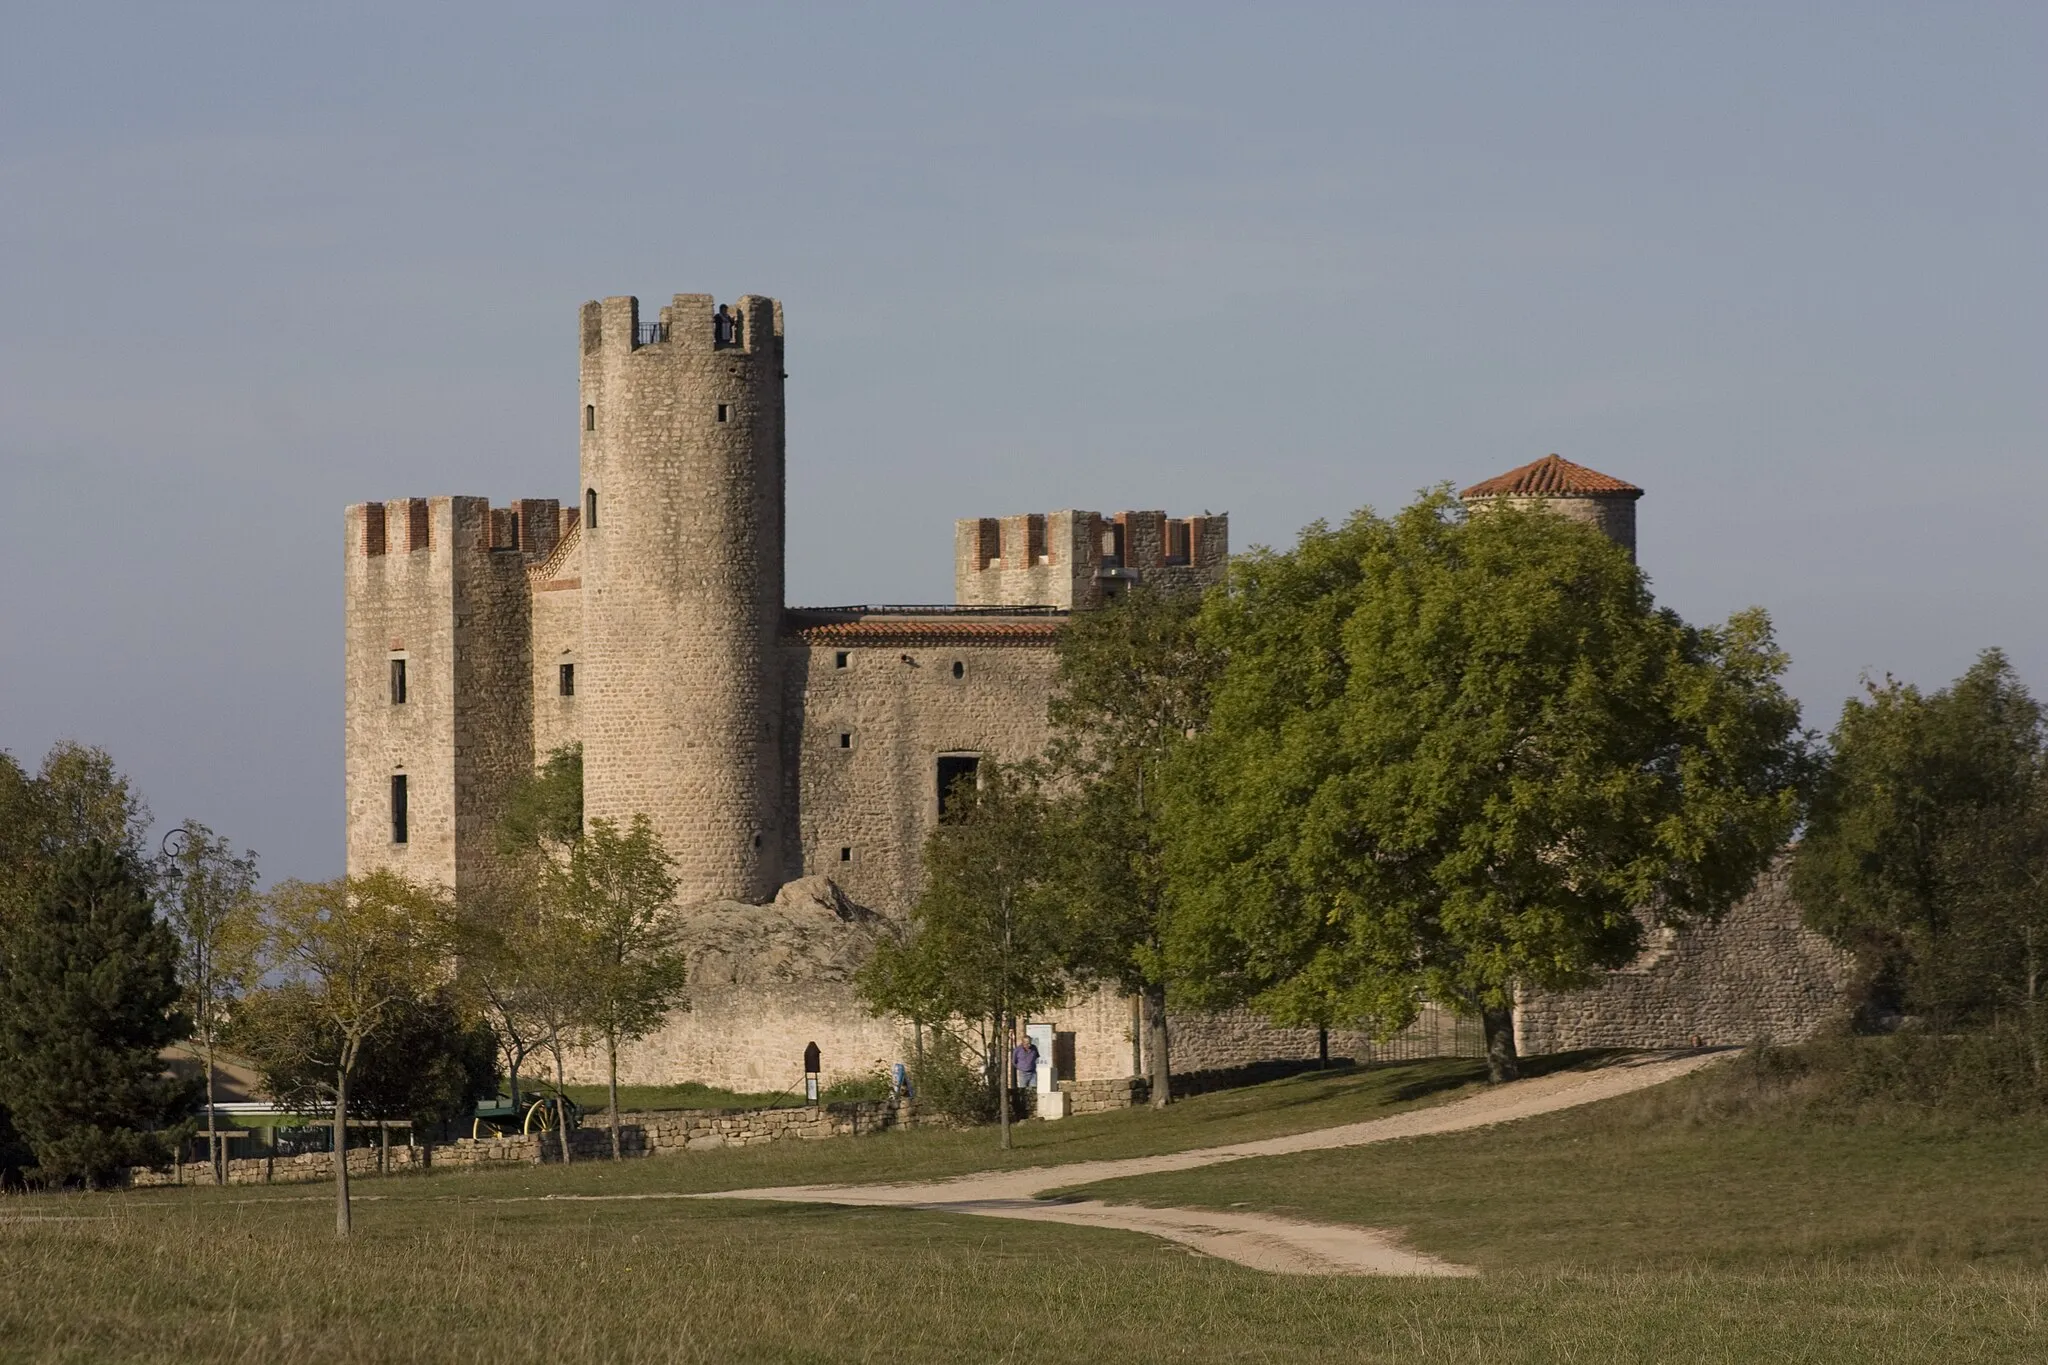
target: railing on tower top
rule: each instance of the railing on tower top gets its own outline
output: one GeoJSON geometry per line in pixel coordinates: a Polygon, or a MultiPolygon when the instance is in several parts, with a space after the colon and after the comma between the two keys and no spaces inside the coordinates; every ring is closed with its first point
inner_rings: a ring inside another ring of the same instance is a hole
{"type": "Polygon", "coordinates": [[[666,341],[668,336],[668,324],[658,322],[656,323],[639,325],[636,330],[636,345],[646,345],[666,341]]]}

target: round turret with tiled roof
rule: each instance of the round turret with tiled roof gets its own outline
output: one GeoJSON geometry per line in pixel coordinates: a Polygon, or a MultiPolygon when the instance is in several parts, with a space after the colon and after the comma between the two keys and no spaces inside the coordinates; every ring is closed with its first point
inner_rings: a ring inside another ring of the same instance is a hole
{"type": "Polygon", "coordinates": [[[1554,453],[1462,490],[1460,498],[1474,510],[1502,502],[1518,506],[1541,504],[1567,518],[1594,526],[1635,556],[1635,504],[1645,491],[1638,486],[1566,460],[1554,453]]]}

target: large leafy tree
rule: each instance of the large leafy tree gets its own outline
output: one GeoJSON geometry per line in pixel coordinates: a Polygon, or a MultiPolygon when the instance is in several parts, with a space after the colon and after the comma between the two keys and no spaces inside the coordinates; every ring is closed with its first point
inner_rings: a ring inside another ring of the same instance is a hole
{"type": "Polygon", "coordinates": [[[1363,511],[1341,528],[1310,526],[1294,551],[1246,555],[1205,609],[1204,632],[1228,658],[1204,731],[1185,748],[1169,791],[1170,960],[1199,996],[1248,1001],[1282,1024],[1354,1020],[1394,1032],[1429,998],[1482,1017],[1494,1079],[1516,1075],[1511,1007],[1517,988],[1585,985],[1639,950],[1645,910],[1673,923],[1715,915],[1744,893],[1795,826],[1804,758],[1796,706],[1779,683],[1785,663],[1761,611],[1699,629],[1656,607],[1630,556],[1594,532],[1539,508],[1496,507],[1470,517],[1441,489],[1389,520],[1363,511]]]}
{"type": "Polygon", "coordinates": [[[187,1035],[176,974],[177,942],[156,914],[146,871],[130,850],[94,839],[60,854],[32,901],[9,925],[6,952],[0,959],[0,1095],[18,1132],[34,1154],[36,1177],[47,1182],[113,1183],[130,1166],[159,1164],[171,1158],[175,1140],[186,1133],[198,1086],[167,1075],[160,1049],[187,1035]]]}
{"type": "Polygon", "coordinates": [[[1010,1028],[1017,1017],[1058,1000],[1065,992],[1072,922],[1054,877],[1051,823],[1039,771],[1034,765],[1004,765],[984,760],[974,778],[962,779],[948,802],[948,816],[931,833],[924,851],[924,887],[913,908],[908,938],[881,945],[858,979],[859,989],[872,1008],[935,1023],[959,1019],[979,1027],[984,1059],[996,1063],[1002,1147],[1010,1147],[1010,1028]]]}
{"type": "Polygon", "coordinates": [[[1882,1014],[1910,1010],[1933,1015],[1938,1028],[1964,1024],[2004,1002],[2036,1009],[2048,924],[2042,891],[2048,879],[2048,842],[2042,712],[2000,652],[1991,649],[1952,685],[1930,694],[1888,677],[1847,702],[1831,738],[1830,755],[1794,865],[1794,887],[1811,925],[1859,955],[1870,973],[1870,1005],[1882,1014]]]}
{"type": "Polygon", "coordinates": [[[249,1011],[249,1045],[264,1057],[266,1068],[317,1070],[332,1106],[337,1236],[348,1237],[352,1227],[346,1152],[351,1083],[368,1042],[395,1023],[406,1002],[419,999],[447,982],[450,964],[452,914],[442,893],[385,869],[323,883],[287,882],[273,889],[265,900],[265,966],[278,996],[254,998],[249,1011]]]}
{"type": "Polygon", "coordinates": [[[1170,1102],[1171,1071],[1166,1018],[1168,988],[1163,933],[1166,883],[1160,820],[1170,757],[1202,724],[1221,659],[1198,631],[1201,595],[1139,586],[1095,610],[1075,615],[1062,632],[1058,649],[1058,680],[1048,709],[1054,737],[1049,756],[1055,778],[1059,888],[1074,915],[1073,966],[1081,977],[1106,981],[1143,1002],[1144,1047],[1154,1108],[1170,1102]]]}

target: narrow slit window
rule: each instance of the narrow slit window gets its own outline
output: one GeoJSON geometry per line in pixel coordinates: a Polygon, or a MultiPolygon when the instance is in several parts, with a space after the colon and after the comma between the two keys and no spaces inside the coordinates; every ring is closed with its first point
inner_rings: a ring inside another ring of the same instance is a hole
{"type": "Polygon", "coordinates": [[[391,777],[390,794],[390,807],[392,838],[393,844],[407,844],[409,831],[408,810],[408,780],[405,774],[396,774],[391,777]]]}
{"type": "Polygon", "coordinates": [[[402,658],[390,659],[390,700],[393,705],[404,705],[407,700],[407,660],[402,658]]]}
{"type": "Polygon", "coordinates": [[[852,736],[850,732],[839,732],[839,747],[843,749],[850,749],[852,746],[852,736]]]}
{"type": "Polygon", "coordinates": [[[951,668],[952,676],[956,679],[964,679],[964,662],[956,660],[953,663],[951,668]]]}
{"type": "Polygon", "coordinates": [[[716,421],[723,423],[729,421],[729,406],[723,402],[716,405],[716,421]]]}
{"type": "Polygon", "coordinates": [[[584,409],[584,420],[583,429],[587,432],[594,432],[596,428],[595,419],[595,406],[587,404],[584,409]]]}
{"type": "Polygon", "coordinates": [[[575,665],[571,663],[561,663],[558,669],[558,694],[562,697],[573,697],[575,693],[575,665]]]}
{"type": "Polygon", "coordinates": [[[597,523],[598,498],[595,488],[586,490],[584,526],[589,529],[596,529],[597,523]]]}

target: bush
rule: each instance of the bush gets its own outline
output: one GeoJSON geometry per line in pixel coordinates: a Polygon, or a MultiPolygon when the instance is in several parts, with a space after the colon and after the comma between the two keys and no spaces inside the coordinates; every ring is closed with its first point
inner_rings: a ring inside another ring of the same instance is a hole
{"type": "Polygon", "coordinates": [[[842,1078],[821,1090],[821,1102],[828,1103],[887,1100],[891,1092],[891,1078],[887,1068],[879,1064],[870,1071],[855,1077],[842,1078]]]}
{"type": "Polygon", "coordinates": [[[920,1057],[909,1068],[913,1096],[920,1110],[964,1124],[986,1123],[995,1117],[999,1105],[996,1092],[979,1060],[971,1057],[963,1041],[952,1034],[934,1027],[920,1057]]]}

